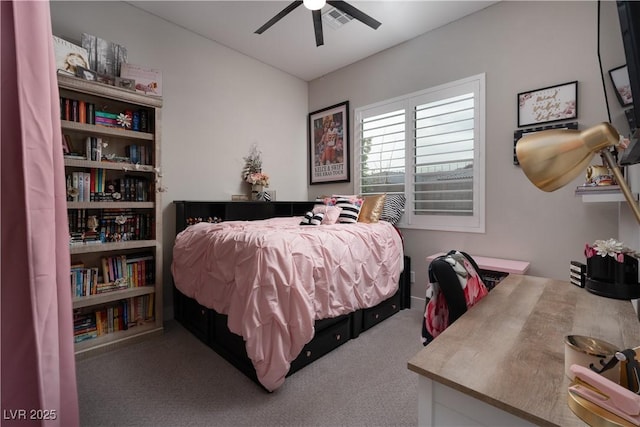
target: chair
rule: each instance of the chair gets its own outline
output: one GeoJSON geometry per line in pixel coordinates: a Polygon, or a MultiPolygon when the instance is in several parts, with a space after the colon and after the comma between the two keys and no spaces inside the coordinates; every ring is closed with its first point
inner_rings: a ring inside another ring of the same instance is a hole
{"type": "Polygon", "coordinates": [[[488,289],[482,279],[478,265],[472,257],[464,252],[453,250],[435,259],[429,264],[429,281],[430,289],[427,289],[427,300],[425,306],[425,312],[422,330],[422,339],[425,346],[441,333],[488,293],[488,289]],[[429,291],[434,292],[429,297],[429,291]]]}

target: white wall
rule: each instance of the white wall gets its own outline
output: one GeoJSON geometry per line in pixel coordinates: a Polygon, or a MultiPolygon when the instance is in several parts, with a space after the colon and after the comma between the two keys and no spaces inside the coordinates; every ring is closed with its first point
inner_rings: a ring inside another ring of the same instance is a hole
{"type": "Polygon", "coordinates": [[[165,319],[172,318],[172,291],[169,268],[175,232],[174,200],[230,200],[232,194],[245,194],[250,189],[241,180],[242,158],[248,154],[251,144],[257,143],[263,154],[264,171],[271,176],[271,189],[276,190],[278,200],[307,200],[306,121],[308,110],[308,86],[306,82],[181,28],[122,2],[70,2],[52,1],[51,8],[53,34],[79,44],[82,31],[125,46],[128,52],[128,62],[158,68],[163,76],[162,149],[163,184],[169,188],[163,195],[164,295],[165,319]]]}
{"type": "MultiPolygon", "coordinates": [[[[530,274],[567,280],[570,260],[584,260],[583,250],[585,243],[617,236],[617,203],[584,203],[572,193],[584,178],[553,193],[542,192],[532,185],[512,160],[514,131],[517,127],[517,93],[578,80],[578,121],[581,129],[608,120],[597,56],[597,2],[502,1],[481,11],[410,41],[310,82],[309,91],[309,111],[349,99],[352,115],[354,108],[480,73],[486,73],[486,187],[486,234],[423,231],[404,229],[406,254],[411,255],[416,278],[412,293],[423,298],[427,274],[426,255],[451,249],[462,249],[473,254],[531,261],[530,274]]],[[[629,133],[624,115],[613,93],[607,71],[625,63],[615,3],[604,1],[602,5],[602,60],[614,124],[623,133],[629,133]]],[[[353,183],[309,187],[309,195],[354,192],[353,183]]]]}

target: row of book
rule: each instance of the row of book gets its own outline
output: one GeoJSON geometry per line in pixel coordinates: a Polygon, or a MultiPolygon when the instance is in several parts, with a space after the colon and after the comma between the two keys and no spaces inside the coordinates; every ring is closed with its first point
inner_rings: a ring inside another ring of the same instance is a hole
{"type": "Polygon", "coordinates": [[[132,254],[128,255],[120,255],[103,257],[101,261],[103,273],[103,277],[106,282],[114,284],[123,284],[127,287],[135,287],[149,285],[154,283],[154,259],[152,255],[148,254],[132,254]]]}
{"type": "Polygon", "coordinates": [[[132,144],[125,147],[125,156],[128,157],[133,164],[149,165],[153,164],[152,154],[150,149],[144,145],[132,144]]]}
{"type": "Polygon", "coordinates": [[[102,243],[116,241],[139,240],[148,240],[153,238],[154,218],[152,212],[140,212],[129,209],[105,209],[89,212],[85,209],[69,209],[67,212],[71,243],[85,243],[89,241],[95,241],[102,243]],[[88,223],[95,220],[94,224],[88,223]],[[95,232],[93,229],[95,224],[95,232]]]}
{"type": "Polygon", "coordinates": [[[148,132],[152,132],[151,116],[148,110],[144,109],[120,111],[116,113],[105,111],[97,110],[95,104],[82,100],[78,100],[64,97],[60,97],[60,116],[61,120],[90,124],[124,128],[135,131],[148,132]]]}
{"type": "Polygon", "coordinates": [[[86,267],[82,262],[72,265],[70,271],[72,297],[82,297],[126,289],[151,285],[155,284],[155,266],[154,257],[149,254],[133,254],[107,257],[103,257],[101,261],[102,276],[98,267],[86,267]]]}
{"type": "Polygon", "coordinates": [[[124,201],[146,202],[151,200],[152,189],[150,180],[141,176],[126,175],[122,178],[107,180],[105,169],[97,168],[92,168],[89,172],[77,171],[69,173],[66,177],[67,188],[74,190],[67,194],[67,201],[83,202],[124,201]]]}
{"type": "Polygon", "coordinates": [[[586,283],[586,264],[578,261],[570,261],[570,283],[571,283],[579,287],[584,288],[586,283]]]}
{"type": "Polygon", "coordinates": [[[154,294],[149,294],[141,296],[118,301],[93,311],[86,312],[81,309],[74,312],[74,342],[77,343],[111,333],[128,329],[135,326],[154,319],[154,294]]]}
{"type": "Polygon", "coordinates": [[[62,97],[60,97],[60,116],[61,120],[71,121],[75,122],[91,124],[95,124],[95,104],[83,100],[79,100],[62,97]]]}

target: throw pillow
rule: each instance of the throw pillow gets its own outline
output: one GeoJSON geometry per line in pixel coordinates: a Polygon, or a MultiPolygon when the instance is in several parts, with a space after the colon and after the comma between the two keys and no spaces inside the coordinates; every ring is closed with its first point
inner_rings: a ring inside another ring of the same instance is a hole
{"type": "Polygon", "coordinates": [[[300,223],[300,225],[320,225],[324,217],[324,213],[319,213],[307,212],[300,223]]]}
{"type": "Polygon", "coordinates": [[[336,197],[336,206],[340,207],[341,209],[338,220],[338,223],[353,224],[357,223],[359,215],[363,200],[359,197],[353,196],[354,197],[346,198],[336,197]]]}
{"type": "Polygon", "coordinates": [[[341,207],[336,206],[320,204],[314,206],[313,211],[314,214],[320,213],[324,213],[324,218],[322,221],[322,225],[328,225],[335,224],[338,220],[341,211],[341,207]]]}
{"type": "Polygon", "coordinates": [[[315,203],[317,204],[321,204],[329,206],[335,206],[336,202],[336,198],[333,196],[320,196],[315,199],[315,203]]]}
{"type": "Polygon", "coordinates": [[[376,223],[379,221],[383,208],[385,201],[386,197],[385,193],[380,195],[375,195],[365,196],[362,207],[361,207],[358,219],[358,222],[369,223],[376,223]]]}
{"type": "Polygon", "coordinates": [[[383,220],[395,225],[400,219],[404,213],[404,209],[406,198],[404,194],[387,194],[385,199],[383,208],[380,216],[380,220],[383,220]]]}

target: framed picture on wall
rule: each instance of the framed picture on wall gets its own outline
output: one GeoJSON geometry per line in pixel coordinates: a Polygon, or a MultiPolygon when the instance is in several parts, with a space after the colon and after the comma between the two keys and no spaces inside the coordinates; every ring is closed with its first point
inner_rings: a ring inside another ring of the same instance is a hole
{"type": "Polygon", "coordinates": [[[633,99],[630,84],[627,65],[624,65],[619,67],[609,70],[609,74],[615,89],[616,97],[617,95],[618,100],[623,107],[629,106],[633,104],[633,99]]]}
{"type": "Polygon", "coordinates": [[[575,81],[535,90],[520,93],[517,95],[518,109],[518,127],[522,127],[564,120],[568,120],[577,118],[577,90],[578,82],[575,81]]]}
{"type": "Polygon", "coordinates": [[[308,121],[309,147],[309,161],[310,185],[317,184],[340,182],[350,182],[350,169],[348,135],[349,123],[349,101],[341,103],[310,113],[308,121]]]}

